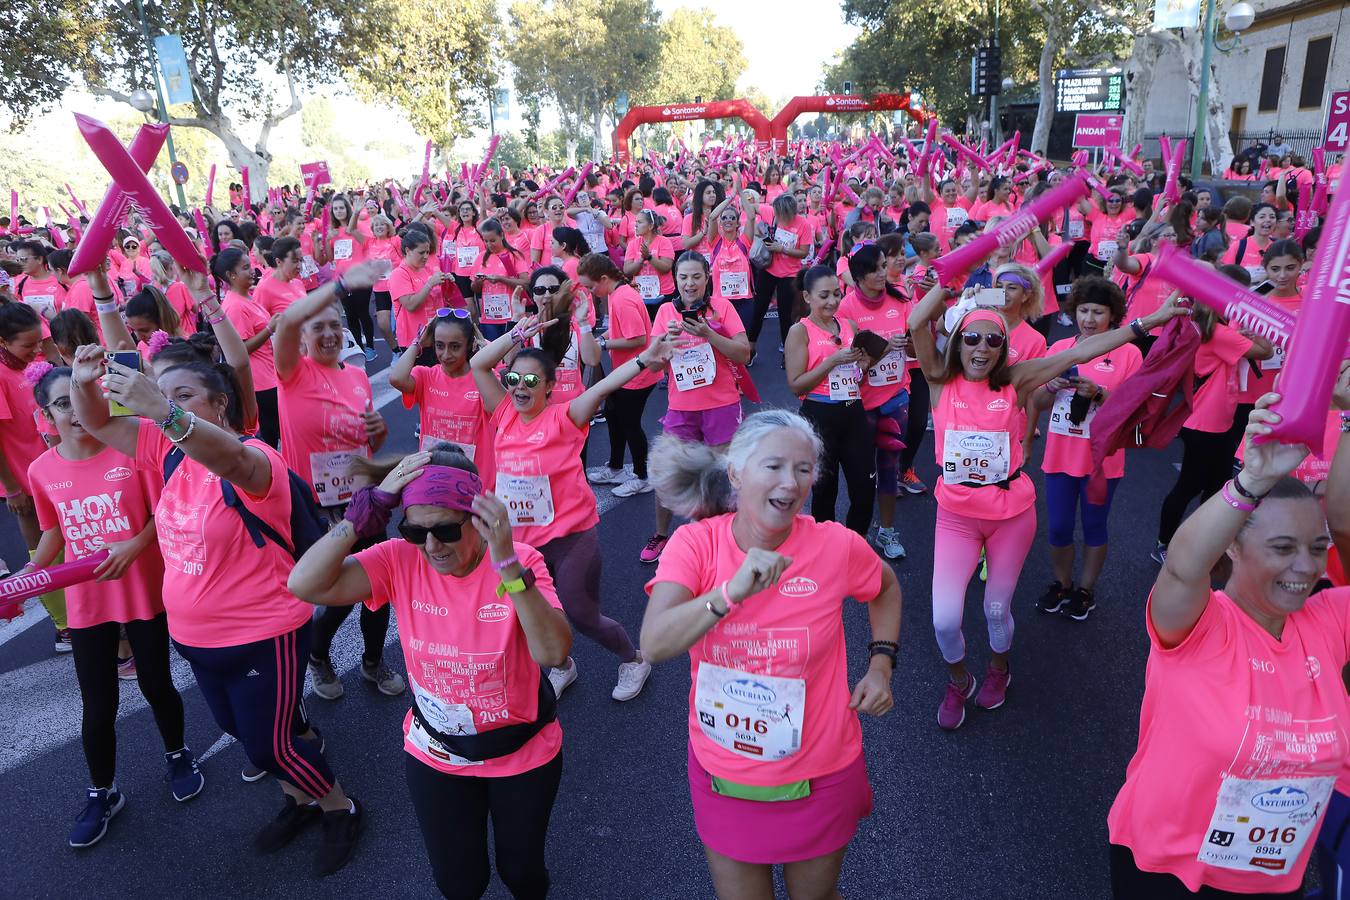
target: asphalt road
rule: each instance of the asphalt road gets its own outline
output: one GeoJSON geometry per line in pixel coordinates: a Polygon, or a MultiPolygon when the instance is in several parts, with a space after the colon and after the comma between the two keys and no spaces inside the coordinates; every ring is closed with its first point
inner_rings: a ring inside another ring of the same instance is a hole
{"type": "MultiPolygon", "coordinates": [[[[1147,644],[1141,611],[1157,567],[1149,559],[1161,499],[1172,483],[1179,452],[1132,452],[1124,489],[1116,494],[1111,555],[1093,616],[1084,623],[1036,612],[1032,604],[1052,577],[1042,537],[1027,560],[1016,602],[1017,625],[1008,702],[994,713],[971,709],[965,725],[954,734],[939,730],[935,718],[945,676],[931,628],[930,586],[935,505],[930,495],[901,499],[898,528],[910,555],[896,566],[906,601],[893,713],[863,722],[866,757],[877,806],[850,846],[841,891],[849,898],[1096,898],[1108,895],[1105,816],[1135,745],[1147,644]]],[[[205,792],[182,806],[169,796],[158,734],[134,683],[122,685],[118,782],[129,801],[100,845],[78,853],[65,844],[89,778],[79,743],[80,701],[69,657],[52,655],[52,626],[38,607],[0,630],[0,812],[7,823],[1,897],[199,896],[296,897],[316,891],[309,865],[319,837],[313,830],[274,857],[255,856],[251,836],[279,808],[280,794],[271,778],[249,785],[238,778],[244,754],[217,729],[185,664],[175,656],[190,745],[204,760],[205,792]]],[[[683,657],[657,667],[641,697],[622,705],[610,699],[617,661],[592,642],[579,638],[573,650],[581,675],[559,702],[565,737],[563,784],[550,827],[549,860],[557,898],[682,898],[714,896],[693,825],[686,778],[687,663],[683,657]]],[[[400,725],[409,700],[380,696],[354,672],[361,646],[353,615],[339,634],[333,653],[347,690],[341,701],[307,700],[340,780],[369,810],[369,827],[353,861],[320,889],[344,895],[430,897],[436,894],[404,783],[400,725]]],[[[637,636],[651,570],[636,557],[652,530],[652,495],[620,500],[601,488],[605,606],[637,636]]],[[[775,328],[766,328],[754,374],[766,402],[796,407],[776,366],[775,328]]],[[[976,580],[968,598],[966,632],[973,670],[982,672],[989,651],[976,580]]],[[[866,667],[867,617],[860,603],[845,612],[853,678],[866,667]]],[[[385,406],[396,450],[411,450],[414,414],[395,403],[385,406]]],[[[0,515],[0,552],[15,569],[25,557],[11,517],[0,515]]],[[[601,462],[609,444],[603,425],[592,431],[591,463],[601,462]]],[[[920,455],[920,473],[930,484],[935,472],[930,434],[920,455]]],[[[647,410],[650,434],[664,405],[659,393],[647,410]]],[[[391,630],[389,661],[402,672],[403,662],[391,630]]],[[[509,896],[495,878],[489,897],[509,896]]]]}

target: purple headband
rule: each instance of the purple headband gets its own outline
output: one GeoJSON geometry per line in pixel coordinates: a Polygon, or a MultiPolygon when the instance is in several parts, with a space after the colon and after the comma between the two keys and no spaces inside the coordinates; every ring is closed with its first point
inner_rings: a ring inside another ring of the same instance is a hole
{"type": "Polygon", "coordinates": [[[470,512],[472,508],[472,499],[483,492],[482,482],[478,476],[466,470],[449,466],[427,465],[422,470],[419,476],[403,488],[401,498],[404,509],[413,505],[430,505],[470,512]]]}
{"type": "Polygon", "coordinates": [[[996,276],[995,280],[997,284],[1007,281],[1020,285],[1024,290],[1030,290],[1032,286],[1024,277],[1017,273],[1013,272],[1006,272],[996,276]]]}

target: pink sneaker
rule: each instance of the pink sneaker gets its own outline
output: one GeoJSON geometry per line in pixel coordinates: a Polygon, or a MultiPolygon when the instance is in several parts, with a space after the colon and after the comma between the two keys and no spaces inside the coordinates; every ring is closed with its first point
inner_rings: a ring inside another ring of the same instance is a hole
{"type": "Polygon", "coordinates": [[[1007,689],[1012,677],[1009,670],[998,670],[991,665],[988,669],[984,684],[975,700],[976,705],[987,710],[992,710],[998,708],[1005,702],[1007,689]]]}
{"type": "Polygon", "coordinates": [[[644,547],[639,556],[640,562],[647,564],[651,564],[658,561],[669,539],[669,536],[657,534],[651,537],[644,547]]]}
{"type": "Polygon", "coordinates": [[[945,730],[955,730],[963,724],[965,717],[965,705],[967,700],[976,693],[978,682],[973,676],[969,675],[969,682],[965,690],[949,680],[938,712],[938,725],[945,730]]]}

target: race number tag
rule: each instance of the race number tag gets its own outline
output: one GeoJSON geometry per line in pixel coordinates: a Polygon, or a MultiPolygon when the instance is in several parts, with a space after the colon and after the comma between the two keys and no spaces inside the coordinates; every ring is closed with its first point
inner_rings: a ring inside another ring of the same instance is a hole
{"type": "Polygon", "coordinates": [[[1069,437],[1090,438],[1090,423],[1095,416],[1099,405],[1095,403],[1089,404],[1088,412],[1080,424],[1075,425],[1069,420],[1070,406],[1076,391],[1069,389],[1057,392],[1050,418],[1050,429],[1051,433],[1069,437]]]}
{"type": "Polygon", "coordinates": [[[959,227],[968,220],[968,213],[964,208],[957,206],[953,207],[948,207],[946,211],[946,224],[948,229],[955,229],[959,227]]]}
{"type": "Polygon", "coordinates": [[[335,240],[333,246],[333,253],[334,259],[339,261],[351,259],[353,254],[353,239],[349,238],[335,240]]]}
{"type": "Polygon", "coordinates": [[[861,374],[859,367],[856,363],[836,366],[831,369],[828,376],[828,389],[830,399],[836,401],[848,401],[860,399],[861,395],[859,385],[861,374]]]}
{"type": "Polygon", "coordinates": [[[798,237],[796,233],[787,229],[777,228],[774,233],[773,240],[787,249],[797,249],[798,237]]]}
{"type": "Polygon", "coordinates": [[[513,527],[528,526],[546,526],[554,522],[554,507],[549,479],[547,475],[531,476],[515,476],[498,472],[495,493],[507,505],[510,522],[513,527]]]}
{"type": "Polygon", "coordinates": [[[1335,776],[1276,779],[1244,779],[1228,776],[1222,782],[1206,836],[1197,856],[1200,862],[1223,868],[1274,875],[1290,873],[1308,840],[1314,836],[1321,814],[1325,809],[1336,781],[1335,776]]]}
{"type": "Polygon", "coordinates": [[[875,365],[868,369],[868,385],[874,387],[884,387],[902,382],[906,359],[903,349],[888,351],[875,365]]]}
{"type": "Polygon", "coordinates": [[[1118,248],[1118,242],[1114,241],[1103,240],[1098,244],[1097,258],[1102,261],[1110,261],[1116,253],[1118,248]]]}
{"type": "Polygon", "coordinates": [[[638,275],[633,280],[634,284],[637,288],[643,300],[652,300],[661,298],[659,277],[656,275],[638,275]]]}
{"type": "Polygon", "coordinates": [[[56,313],[55,300],[55,295],[49,294],[26,294],[23,298],[26,303],[36,311],[45,319],[50,319],[54,317],[56,313]]]}
{"type": "Polygon", "coordinates": [[[551,258],[551,265],[560,268],[564,267],[564,261],[561,257],[553,256],[551,258]]]}
{"type": "Polygon", "coordinates": [[[717,363],[711,344],[705,342],[676,352],[670,363],[670,370],[677,390],[686,391],[708,386],[715,380],[717,363]]]}
{"type": "Polygon", "coordinates": [[[308,279],[318,274],[319,269],[318,265],[311,255],[306,254],[302,258],[302,262],[300,270],[299,277],[303,279],[308,279]]]}
{"type": "Polygon", "coordinates": [[[1081,219],[1071,219],[1069,223],[1068,232],[1068,239],[1073,240],[1080,240],[1084,235],[1084,221],[1081,219]]]}
{"type": "MultiPolygon", "coordinates": [[[[1281,370],[1286,357],[1286,348],[1281,346],[1273,345],[1273,355],[1269,358],[1260,361],[1260,369],[1263,371],[1281,370]]],[[[1242,369],[1245,371],[1247,367],[1243,365],[1242,369]]]]}
{"type": "Polygon", "coordinates": [[[1245,266],[1246,269],[1251,279],[1251,283],[1253,287],[1267,281],[1267,274],[1263,265],[1257,265],[1255,266],[1245,266]]]}
{"type": "Polygon", "coordinates": [[[699,664],[695,693],[695,707],[703,734],[711,741],[739,755],[752,759],[770,761],[782,760],[795,754],[801,749],[801,733],[804,721],[805,679],[746,673],[704,661],[699,664]]]}
{"type": "Polygon", "coordinates": [[[719,290],[724,299],[742,299],[750,296],[747,273],[743,271],[724,270],[719,275],[719,290]]]}
{"type": "Polygon", "coordinates": [[[478,252],[478,248],[472,245],[458,247],[454,250],[458,266],[462,268],[472,266],[477,258],[478,252]]]}
{"type": "Polygon", "coordinates": [[[1006,480],[1010,472],[1010,445],[1008,432],[982,432],[951,429],[945,433],[943,453],[943,471],[944,481],[949,484],[968,482],[980,484],[991,484],[1006,480]]]}
{"type": "Polygon", "coordinates": [[[511,295],[507,293],[484,293],[482,297],[482,319],[504,321],[511,319],[511,295]]]}
{"type": "Polygon", "coordinates": [[[340,451],[310,453],[310,462],[313,486],[320,505],[326,507],[336,506],[349,502],[354,491],[354,476],[349,472],[350,462],[358,454],[350,449],[340,451]]]}
{"type": "MultiPolygon", "coordinates": [[[[414,678],[408,678],[418,710],[430,725],[443,735],[471,735],[477,733],[473,713],[467,705],[444,700],[423,689],[414,678]]],[[[458,756],[450,751],[423,728],[417,717],[412,716],[407,734],[408,741],[428,756],[456,766],[482,765],[482,761],[472,761],[458,756]]]]}

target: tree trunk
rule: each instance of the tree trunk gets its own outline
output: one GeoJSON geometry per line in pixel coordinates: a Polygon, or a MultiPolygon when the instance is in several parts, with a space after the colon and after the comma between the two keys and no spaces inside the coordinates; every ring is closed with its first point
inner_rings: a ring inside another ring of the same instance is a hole
{"type": "Polygon", "coordinates": [[[1038,70],[1039,92],[1039,103],[1030,146],[1033,152],[1046,153],[1056,105],[1054,62],[1060,48],[1060,34],[1058,28],[1052,27],[1047,21],[1047,36],[1040,55],[1038,70]]]}
{"type": "Polygon", "coordinates": [[[593,111],[592,132],[592,145],[591,160],[598,161],[603,158],[603,152],[604,144],[602,132],[602,128],[603,122],[601,105],[598,102],[593,111]]]}
{"type": "Polygon", "coordinates": [[[1156,33],[1146,32],[1135,36],[1131,53],[1124,66],[1125,90],[1126,94],[1123,129],[1123,142],[1126,150],[1144,141],[1146,129],[1146,116],[1157,64],[1166,46],[1165,40],[1156,33]]]}
{"type": "MultiPolygon", "coordinates": [[[[1211,59],[1205,117],[1205,160],[1210,162],[1212,173],[1219,173],[1225,170],[1231,162],[1233,153],[1227,130],[1227,107],[1223,97],[1222,86],[1217,76],[1215,60],[1211,59]]],[[[1201,28],[1187,30],[1184,38],[1183,51],[1187,76],[1190,83],[1190,105],[1193,110],[1199,96],[1203,54],[1203,33],[1201,28]]]]}

